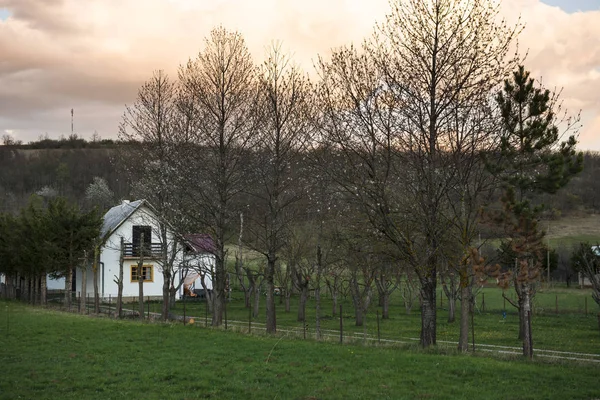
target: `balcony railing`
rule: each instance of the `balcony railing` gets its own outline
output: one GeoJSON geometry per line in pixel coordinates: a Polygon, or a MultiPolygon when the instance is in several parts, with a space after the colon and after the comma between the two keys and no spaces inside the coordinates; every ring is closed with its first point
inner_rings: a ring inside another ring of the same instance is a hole
{"type": "Polygon", "coordinates": [[[144,244],[143,248],[140,248],[139,244],[128,243],[124,243],[124,257],[141,257],[143,252],[143,256],[149,258],[160,258],[162,255],[162,247],[161,243],[150,243],[144,244]]]}

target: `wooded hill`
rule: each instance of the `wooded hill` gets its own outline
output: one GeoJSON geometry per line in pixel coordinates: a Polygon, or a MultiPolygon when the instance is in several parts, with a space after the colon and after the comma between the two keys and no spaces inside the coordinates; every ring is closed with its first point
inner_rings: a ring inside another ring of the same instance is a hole
{"type": "MultiPolygon", "coordinates": [[[[0,212],[16,212],[27,204],[27,200],[31,194],[50,188],[82,206],[86,206],[85,192],[96,176],[105,179],[114,194],[114,201],[133,198],[131,182],[119,164],[117,155],[121,148],[132,144],[107,140],[92,142],[79,138],[75,141],[67,139],[59,140],[44,139],[26,144],[0,146],[0,212]]],[[[543,201],[548,207],[549,216],[552,220],[564,216],[581,216],[600,212],[600,153],[588,151],[584,153],[584,170],[572,179],[567,186],[554,195],[544,197],[543,201]]]]}

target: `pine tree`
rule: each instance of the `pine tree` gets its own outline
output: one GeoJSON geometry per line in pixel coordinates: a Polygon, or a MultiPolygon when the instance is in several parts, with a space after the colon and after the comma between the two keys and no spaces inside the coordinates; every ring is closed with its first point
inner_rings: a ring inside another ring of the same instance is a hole
{"type": "Polygon", "coordinates": [[[539,229],[538,222],[544,204],[534,204],[532,195],[542,193],[553,194],[566,185],[573,176],[582,170],[583,155],[575,151],[576,141],[574,134],[562,143],[559,127],[563,121],[566,125],[565,132],[573,130],[579,118],[559,120],[554,110],[560,110],[559,96],[542,87],[538,87],[523,66],[519,66],[510,79],[505,80],[503,90],[498,93],[496,99],[502,124],[499,153],[487,160],[487,168],[498,177],[505,187],[502,198],[503,210],[494,214],[495,223],[503,226],[511,241],[511,248],[516,256],[514,269],[499,280],[505,286],[512,282],[517,294],[520,319],[520,337],[523,341],[523,354],[530,358],[533,354],[531,331],[531,302],[541,275],[544,232],[539,229]]]}

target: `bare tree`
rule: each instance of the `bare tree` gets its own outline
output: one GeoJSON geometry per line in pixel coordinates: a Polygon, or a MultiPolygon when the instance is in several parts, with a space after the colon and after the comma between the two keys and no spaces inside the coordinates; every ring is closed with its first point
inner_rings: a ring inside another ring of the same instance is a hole
{"type": "Polygon", "coordinates": [[[179,76],[182,87],[182,99],[179,106],[187,121],[180,131],[180,144],[177,168],[180,187],[184,188],[181,198],[186,219],[193,225],[211,235],[215,243],[214,251],[215,261],[214,302],[212,323],[215,327],[221,325],[226,301],[226,269],[227,253],[225,245],[229,240],[228,234],[232,219],[236,216],[233,200],[247,184],[246,176],[247,150],[253,146],[259,114],[257,108],[259,93],[255,67],[242,35],[220,27],[213,30],[205,42],[205,47],[196,58],[180,68],[179,76]]]}
{"type": "Polygon", "coordinates": [[[265,281],[267,287],[266,304],[266,329],[268,333],[276,333],[276,318],[274,292],[275,286],[275,273],[281,250],[285,244],[290,226],[297,214],[293,208],[303,194],[299,183],[300,171],[299,154],[304,148],[308,132],[307,105],[309,101],[309,85],[307,79],[291,59],[282,52],[280,45],[275,44],[270,49],[260,71],[259,76],[263,122],[259,131],[257,150],[256,175],[257,184],[251,193],[256,197],[255,213],[248,214],[252,221],[249,225],[249,245],[266,257],[265,281]]]}
{"type": "Polygon", "coordinates": [[[181,131],[186,132],[188,119],[180,109],[180,93],[177,83],[171,81],[165,73],[159,70],[139,89],[136,101],[133,105],[127,107],[120,128],[119,136],[121,140],[132,143],[124,146],[120,155],[122,163],[130,177],[137,177],[133,190],[136,195],[149,201],[158,219],[157,230],[153,235],[160,244],[160,257],[156,257],[163,276],[163,300],[161,318],[167,320],[174,295],[182,283],[178,276],[183,248],[181,241],[185,227],[182,221],[182,214],[178,208],[179,188],[176,184],[179,171],[176,171],[181,131]]]}

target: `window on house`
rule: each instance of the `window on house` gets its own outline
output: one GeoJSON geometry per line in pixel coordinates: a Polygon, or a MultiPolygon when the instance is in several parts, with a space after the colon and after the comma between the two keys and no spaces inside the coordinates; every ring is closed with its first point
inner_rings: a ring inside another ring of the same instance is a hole
{"type": "MultiPolygon", "coordinates": [[[[146,282],[153,282],[153,265],[143,265],[142,268],[143,281],[146,282]]],[[[137,282],[139,278],[138,273],[138,266],[136,265],[132,265],[130,270],[131,282],[137,282]]]]}
{"type": "Polygon", "coordinates": [[[133,256],[140,256],[140,249],[141,239],[143,235],[144,247],[148,253],[150,249],[152,241],[152,231],[151,226],[144,226],[134,225],[132,228],[132,234],[133,256]]]}

